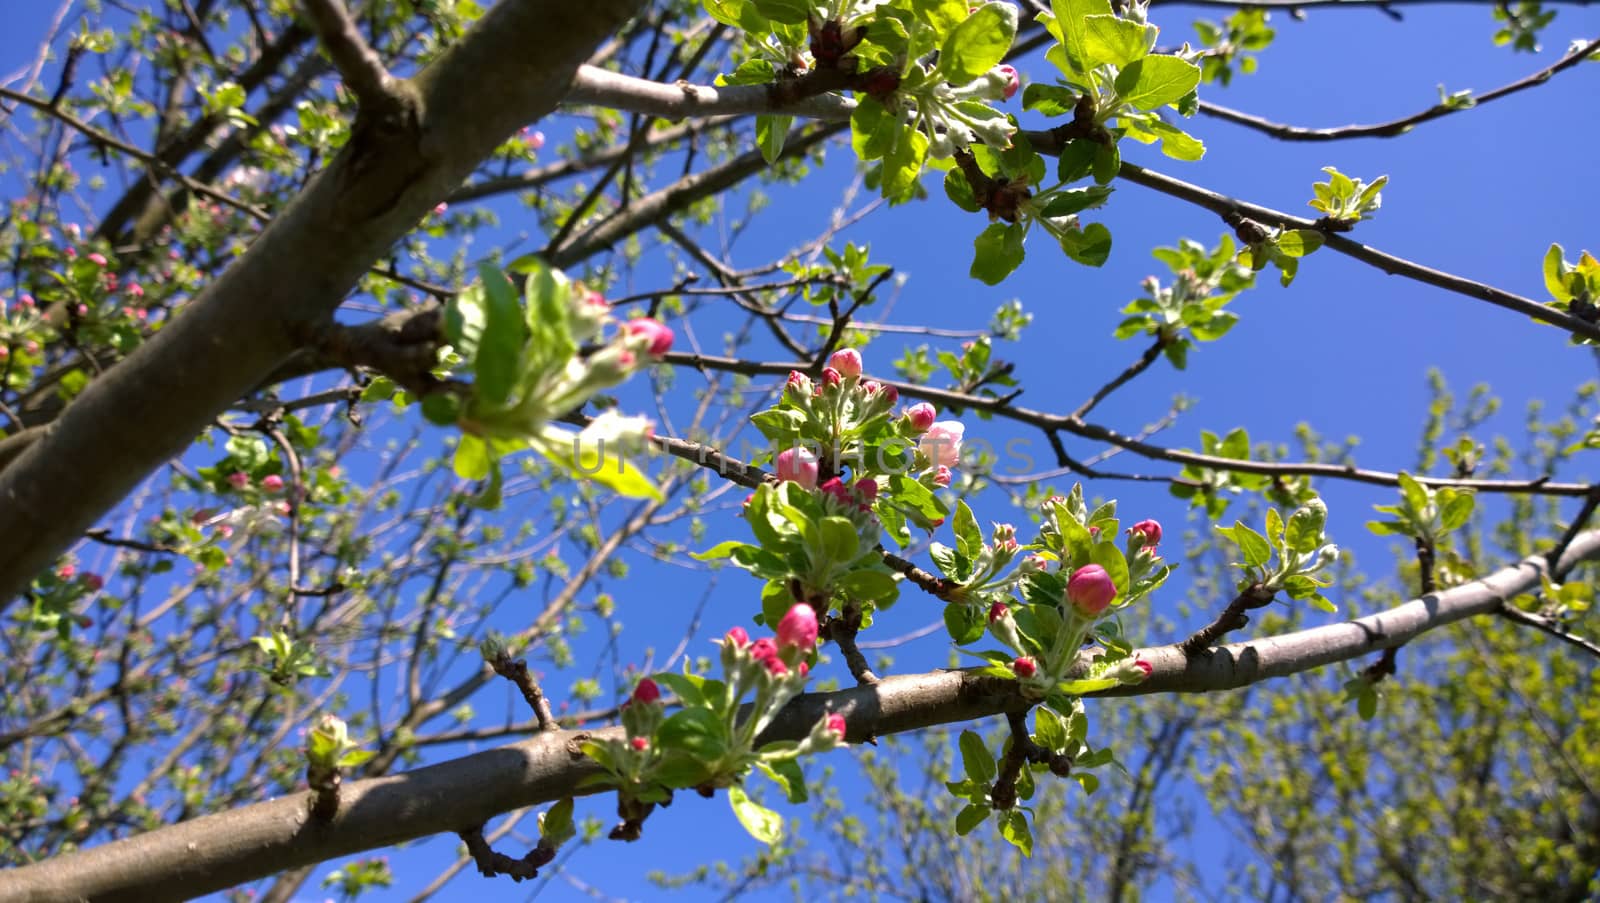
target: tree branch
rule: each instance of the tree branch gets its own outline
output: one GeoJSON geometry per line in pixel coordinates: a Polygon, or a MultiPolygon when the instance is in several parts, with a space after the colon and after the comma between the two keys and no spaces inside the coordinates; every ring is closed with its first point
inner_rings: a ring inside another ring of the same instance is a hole
{"type": "Polygon", "coordinates": [[[1309,128],[1277,123],[1255,115],[1235,110],[1203,100],[1199,101],[1198,112],[1220,119],[1248,127],[1282,140],[1291,141],[1326,141],[1367,137],[1395,137],[1405,134],[1417,125],[1470,109],[1545,83],[1553,76],[1579,63],[1600,49],[1600,38],[1571,51],[1552,64],[1523,78],[1474,97],[1472,106],[1453,106],[1442,103],[1408,116],[1382,123],[1324,128],[1309,128]]]}
{"type": "Polygon", "coordinates": [[[368,268],[519,127],[554,109],[586,55],[640,7],[640,0],[597,0],[576,5],[550,0],[508,0],[497,4],[413,80],[415,120],[396,133],[393,122],[361,122],[337,156],[228,269],[167,326],[78,395],[49,430],[0,474],[0,600],[12,600],[56,555],[263,378],[301,344],[306,328],[324,322],[368,268]]]}
{"type": "Polygon", "coordinates": [[[324,48],[349,89],[355,94],[361,107],[376,112],[391,111],[405,104],[400,83],[389,73],[376,52],[367,43],[340,0],[301,0],[302,6],[313,25],[324,48]]]}
{"type": "MultiPolygon", "coordinates": [[[[0,892],[20,900],[76,899],[161,901],[189,898],[289,869],[484,822],[497,814],[570,796],[578,781],[599,769],[575,748],[584,736],[620,736],[620,727],[590,734],[555,730],[506,746],[389,777],[345,783],[339,813],[327,824],[309,825],[303,793],[202,817],[1,873],[0,892]]],[[[1504,601],[1536,588],[1548,565],[1540,554],[1474,581],[1361,619],[1215,648],[1207,655],[1190,657],[1177,645],[1137,651],[1154,669],[1147,681],[1106,691],[1102,697],[1229,690],[1363,656],[1465,618],[1497,613],[1504,601]]],[[[927,674],[889,677],[869,686],[800,696],[782,711],[761,740],[800,739],[829,711],[845,714],[855,739],[973,720],[1011,710],[1017,705],[1010,681],[961,671],[941,671],[927,674]]],[[[1600,530],[1580,535],[1562,559],[1563,566],[1600,558],[1600,530]]]]}

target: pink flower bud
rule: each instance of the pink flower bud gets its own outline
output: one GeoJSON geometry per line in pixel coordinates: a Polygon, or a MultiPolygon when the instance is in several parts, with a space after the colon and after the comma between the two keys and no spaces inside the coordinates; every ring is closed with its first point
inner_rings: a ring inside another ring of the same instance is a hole
{"type": "Polygon", "coordinates": [[[891,406],[897,403],[899,398],[899,391],[894,385],[883,385],[881,391],[886,403],[891,406]]]}
{"type": "Polygon", "coordinates": [[[993,623],[1004,618],[1010,614],[1010,609],[1002,602],[997,601],[992,604],[988,612],[987,619],[989,623],[993,623]]]}
{"type": "Polygon", "coordinates": [[[103,588],[104,584],[103,578],[97,573],[90,572],[84,574],[83,579],[85,586],[92,592],[97,592],[103,588]]]}
{"type": "Polygon", "coordinates": [[[276,493],[282,491],[284,487],[284,481],[282,477],[276,474],[272,474],[263,478],[261,482],[262,488],[269,493],[276,493]]]}
{"type": "Polygon", "coordinates": [[[1141,659],[1136,659],[1133,666],[1144,672],[1145,676],[1148,677],[1153,673],[1153,667],[1148,661],[1141,659]]]}
{"type": "Polygon", "coordinates": [[[104,267],[108,265],[107,259],[101,254],[97,252],[88,254],[86,259],[97,266],[104,267]]]}
{"type": "Polygon", "coordinates": [[[862,478],[854,484],[854,492],[863,502],[866,506],[870,507],[871,503],[876,500],[879,490],[876,480],[872,478],[862,478]]]}
{"type": "Polygon", "coordinates": [[[648,749],[649,743],[647,739],[643,737],[635,737],[630,740],[631,747],[636,751],[642,752],[648,749]]]}
{"type": "Polygon", "coordinates": [[[845,737],[847,732],[847,727],[845,719],[840,713],[831,713],[827,716],[826,723],[827,730],[831,733],[834,734],[836,738],[842,741],[845,737]]]}
{"type": "Polygon", "coordinates": [[[1016,658],[1012,664],[1012,670],[1019,678],[1026,679],[1033,677],[1037,672],[1037,663],[1032,657],[1026,656],[1016,658]]]}
{"type": "Polygon", "coordinates": [[[736,648],[742,648],[750,644],[750,640],[747,632],[742,626],[735,626],[730,629],[725,636],[725,641],[736,648]]]}
{"type": "Polygon", "coordinates": [[[749,647],[751,656],[758,661],[763,661],[777,656],[777,645],[771,637],[763,637],[754,641],[749,647]]]}
{"type": "Polygon", "coordinates": [[[1117,594],[1117,588],[1104,568],[1096,564],[1088,564],[1074,571],[1068,582],[1066,591],[1067,601],[1081,614],[1088,617],[1096,617],[1105,611],[1117,594]]]}
{"type": "Polygon", "coordinates": [[[854,498],[851,492],[839,477],[833,477],[818,487],[820,491],[836,500],[840,505],[847,506],[854,504],[854,498]]]}
{"type": "Polygon", "coordinates": [[[1152,519],[1146,519],[1135,524],[1129,529],[1129,533],[1136,545],[1150,547],[1156,546],[1162,538],[1162,529],[1159,523],[1152,519]]]}
{"type": "Polygon", "coordinates": [[[810,605],[800,602],[792,606],[776,626],[777,642],[780,648],[794,647],[804,652],[808,652],[816,646],[819,628],[817,615],[810,605]]]}
{"type": "Polygon", "coordinates": [[[945,488],[950,485],[952,478],[951,470],[946,466],[940,465],[936,470],[933,480],[934,487],[945,488]]]}
{"type": "Polygon", "coordinates": [[[912,431],[919,434],[925,433],[934,426],[937,415],[936,409],[931,403],[921,402],[911,406],[905,411],[905,416],[912,431]]]}
{"type": "Polygon", "coordinates": [[[649,678],[643,678],[636,687],[632,697],[633,702],[644,704],[657,702],[661,696],[659,686],[649,678]]]}
{"type": "Polygon", "coordinates": [[[793,481],[807,489],[816,488],[819,471],[819,467],[815,456],[804,448],[789,448],[777,454],[775,465],[776,475],[780,481],[793,481]]]}
{"type": "Polygon", "coordinates": [[[526,147],[531,151],[538,151],[544,146],[546,139],[543,132],[538,130],[531,130],[524,128],[522,132],[523,141],[526,147]]]}
{"type": "Polygon", "coordinates": [[[227,476],[227,481],[233,488],[241,490],[247,488],[250,483],[250,479],[249,475],[241,471],[235,471],[227,476]]]}
{"type": "Polygon", "coordinates": [[[958,466],[965,425],[958,421],[942,421],[933,424],[919,439],[919,448],[928,459],[931,465],[954,468],[958,466]]]}
{"type": "Polygon", "coordinates": [[[822,383],[826,386],[836,386],[842,384],[842,374],[836,369],[832,367],[825,367],[822,373],[822,383]]]}
{"type": "Polygon", "coordinates": [[[813,395],[815,388],[811,379],[799,371],[791,371],[786,382],[786,389],[802,397],[813,395]]]}
{"type": "Polygon", "coordinates": [[[1002,95],[1002,100],[1007,101],[1013,97],[1020,88],[1020,80],[1017,70],[1009,65],[1000,65],[999,70],[1006,80],[1002,95]]]}
{"type": "Polygon", "coordinates": [[[661,357],[671,349],[675,335],[670,328],[653,319],[646,317],[630,320],[622,327],[630,337],[642,340],[645,352],[654,357],[661,357]]]}
{"type": "Polygon", "coordinates": [[[1014,525],[1008,524],[995,524],[992,534],[993,541],[1000,544],[1008,542],[1014,543],[1016,531],[1014,525]]]}
{"type": "Polygon", "coordinates": [[[145,293],[141,285],[136,282],[131,282],[125,287],[125,292],[129,297],[136,298],[142,298],[145,293]]]}
{"type": "Polygon", "coordinates": [[[62,581],[70,581],[74,579],[77,573],[76,567],[70,564],[66,564],[57,569],[57,577],[62,581]]]}
{"type": "Polygon", "coordinates": [[[1024,575],[1044,572],[1048,567],[1048,560],[1039,555],[1032,555],[1021,562],[1020,568],[1024,575]]]}
{"type": "Polygon", "coordinates": [[[809,664],[803,660],[798,663],[797,668],[799,675],[803,678],[807,677],[809,673],[809,664]]]}
{"type": "Polygon", "coordinates": [[[442,216],[448,211],[448,204],[444,202],[441,202],[433,208],[432,214],[436,216],[442,216]]]}
{"type": "Polygon", "coordinates": [[[845,378],[859,377],[863,369],[863,362],[860,353],[854,349],[842,349],[833,353],[829,360],[829,365],[845,378]]]}
{"type": "Polygon", "coordinates": [[[775,677],[781,677],[787,675],[788,671],[788,667],[781,659],[774,655],[766,659],[762,662],[769,673],[775,677]]]}

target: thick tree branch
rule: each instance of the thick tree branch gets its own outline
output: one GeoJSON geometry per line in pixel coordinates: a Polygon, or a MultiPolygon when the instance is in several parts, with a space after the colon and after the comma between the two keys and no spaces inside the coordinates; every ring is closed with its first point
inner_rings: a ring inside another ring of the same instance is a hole
{"type": "MultiPolygon", "coordinates": [[[[342,789],[340,811],[326,824],[310,824],[303,793],[206,816],[0,874],[0,894],[23,902],[74,899],[161,901],[198,896],[287,869],[481,823],[498,814],[571,796],[578,780],[598,770],[575,746],[580,736],[614,736],[619,727],[589,734],[555,730],[507,746],[393,776],[348,782],[342,789]]],[[[1537,588],[1548,566],[1540,554],[1475,581],[1356,620],[1215,648],[1207,655],[1190,657],[1177,645],[1136,651],[1154,669],[1148,680],[1096,695],[1123,696],[1227,690],[1310,670],[1384,649],[1456,621],[1497,612],[1506,600],[1537,588]]],[[[889,677],[869,686],[800,696],[779,715],[763,740],[799,739],[825,714],[838,711],[847,717],[852,740],[965,721],[1013,710],[1018,705],[1005,680],[957,670],[889,677]]],[[[1565,566],[1600,558],[1600,530],[1580,535],[1560,562],[1565,566]]]]}
{"type": "Polygon", "coordinates": [[[387,70],[377,53],[369,46],[341,0],[301,0],[301,4],[312,23],[324,48],[349,89],[355,94],[361,106],[374,112],[392,110],[404,103],[401,85],[387,70]]]}
{"type": "Polygon", "coordinates": [[[366,270],[520,126],[551,111],[565,94],[573,73],[597,44],[637,10],[640,0],[600,0],[576,5],[548,0],[505,0],[486,13],[466,34],[412,81],[414,105],[398,133],[393,118],[359,123],[344,148],[253,244],[170,325],[85,389],[41,438],[0,473],[0,601],[14,598],[56,555],[231,404],[255,386],[301,344],[306,328],[325,321],[366,270]]]}

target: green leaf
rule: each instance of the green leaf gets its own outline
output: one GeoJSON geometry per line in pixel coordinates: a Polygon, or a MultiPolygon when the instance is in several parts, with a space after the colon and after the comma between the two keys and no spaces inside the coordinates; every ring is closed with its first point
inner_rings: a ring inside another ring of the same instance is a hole
{"type": "Polygon", "coordinates": [[[1084,21],[1091,16],[1113,14],[1109,0],[1051,0],[1051,8],[1055,19],[1054,24],[1059,33],[1068,63],[1071,69],[1080,76],[1087,76],[1093,67],[1092,58],[1086,48],[1088,28],[1084,21]]]}
{"type": "Polygon", "coordinates": [[[805,25],[812,5],[806,0],[753,0],[754,6],[765,17],[776,22],[794,25],[805,25]]]}
{"type": "Polygon", "coordinates": [[[1440,513],[1442,530],[1446,532],[1455,530],[1466,523],[1475,507],[1475,498],[1472,492],[1447,489],[1440,489],[1440,513]]]}
{"type": "Polygon", "coordinates": [[[958,208],[970,213],[975,213],[982,209],[975,199],[970,183],[959,168],[952,168],[946,173],[943,184],[946,195],[958,208]]]}
{"type": "Polygon", "coordinates": [[[990,807],[974,803],[966,806],[957,814],[955,821],[956,832],[960,836],[965,836],[987,819],[991,811],[990,807]]]}
{"type": "Polygon", "coordinates": [[[1100,223],[1089,223],[1081,228],[1064,233],[1060,241],[1063,251],[1073,260],[1086,265],[1096,267],[1103,265],[1108,258],[1112,248],[1112,238],[1108,228],[1100,223]]]}
{"type": "Polygon", "coordinates": [[[1063,680],[1056,685],[1055,691],[1070,696],[1080,696],[1113,688],[1119,686],[1120,682],[1114,678],[1097,678],[1089,679],[1063,680]]]}
{"type": "Polygon", "coordinates": [[[1035,710],[1035,736],[1039,744],[1052,751],[1062,751],[1066,747],[1068,740],[1067,732],[1065,726],[1054,712],[1045,707],[1040,707],[1035,710]]]}
{"type": "Polygon", "coordinates": [[[1321,247],[1325,240],[1322,234],[1314,230],[1302,229],[1284,231],[1276,240],[1277,247],[1280,253],[1292,258],[1298,258],[1308,255],[1321,247]]]}
{"type": "Polygon", "coordinates": [[[487,443],[477,436],[470,434],[463,434],[458,442],[453,459],[453,469],[457,476],[466,480],[482,480],[488,476],[491,459],[487,443]]]}
{"type": "Polygon", "coordinates": [[[1292,513],[1287,524],[1285,535],[1285,544],[1294,552],[1305,554],[1313,552],[1323,544],[1327,512],[1326,508],[1318,499],[1316,504],[1307,503],[1292,513]]]}
{"type": "Polygon", "coordinates": [[[993,756],[980,736],[971,730],[965,730],[960,735],[958,743],[962,756],[965,773],[970,780],[979,784],[991,783],[997,776],[997,767],[993,756]]]}
{"type": "Polygon", "coordinates": [[[1059,217],[1067,216],[1103,205],[1113,189],[1102,186],[1090,186],[1084,188],[1063,190],[1052,193],[1041,211],[1044,216],[1059,217]]]}
{"type": "Polygon", "coordinates": [[[1552,244],[1548,250],[1543,262],[1543,278],[1547,290],[1557,301],[1570,302],[1574,296],[1563,281],[1565,267],[1564,250],[1560,244],[1552,244]]]}
{"type": "Polygon", "coordinates": [[[756,133],[758,144],[764,159],[769,165],[775,162],[781,154],[793,119],[792,115],[762,114],[757,116],[756,133]]]}
{"type": "Polygon", "coordinates": [[[728,788],[727,793],[730,805],[739,821],[754,839],[769,845],[776,845],[783,837],[783,825],[781,815],[764,807],[750,799],[742,787],[736,785],[728,788]]]}
{"type": "Polygon", "coordinates": [[[576,831],[573,818],[574,800],[570,796],[559,801],[543,814],[539,821],[539,826],[541,841],[552,847],[556,847],[575,836],[576,831]]]}
{"type": "Polygon", "coordinates": [[[975,256],[969,274],[988,285],[995,285],[1001,282],[1019,266],[1024,258],[1023,238],[1024,230],[1021,225],[994,223],[985,228],[975,240],[975,256]]]}
{"type": "Polygon", "coordinates": [[[1236,521],[1232,534],[1233,539],[1239,548],[1243,559],[1242,563],[1247,567],[1263,567],[1270,561],[1272,554],[1271,546],[1262,536],[1241,521],[1236,521]]]}
{"type": "Polygon", "coordinates": [[[769,761],[757,761],[761,770],[783,790],[790,803],[805,803],[809,797],[802,770],[796,759],[777,759],[769,761]]]}
{"type": "Polygon", "coordinates": [[[657,728],[656,737],[659,744],[665,748],[685,752],[704,762],[712,762],[720,758],[726,750],[727,739],[725,722],[708,708],[684,708],[669,717],[657,728]]]}
{"type": "Polygon", "coordinates": [[[523,348],[526,342],[522,313],[514,286],[498,267],[484,263],[479,272],[485,289],[484,322],[477,354],[473,361],[476,396],[494,407],[500,407],[506,404],[518,379],[523,348]]]}
{"type": "Polygon", "coordinates": [[[959,602],[947,604],[944,610],[943,619],[953,642],[958,645],[968,645],[981,639],[985,631],[986,619],[985,614],[978,605],[959,602]]]}
{"type": "Polygon", "coordinates": [[[1017,31],[1017,8],[1010,3],[990,2],[979,7],[962,21],[946,38],[941,50],[937,69],[954,85],[965,85],[983,76],[991,69],[1000,64],[1011,47],[1017,31]]]}
{"type": "Polygon", "coordinates": [[[1014,846],[1026,857],[1031,857],[1033,846],[1033,839],[1030,828],[1025,815],[1022,811],[1013,809],[1002,814],[1000,822],[1000,831],[1003,838],[1014,846]]]}
{"type": "Polygon", "coordinates": [[[1151,111],[1177,101],[1196,87],[1201,76],[1198,66],[1173,56],[1159,55],[1145,57],[1132,63],[1120,72],[1115,81],[1115,87],[1122,99],[1140,110],[1151,111]]]}
{"type": "Polygon", "coordinates": [[[835,585],[835,589],[854,601],[861,602],[871,602],[884,608],[898,597],[898,583],[892,575],[881,571],[871,570],[853,570],[844,575],[835,585]]]}
{"type": "Polygon", "coordinates": [[[1092,169],[1094,178],[1097,183],[1103,185],[1112,181],[1118,174],[1120,170],[1120,151],[1118,145],[1114,142],[1107,144],[1093,144],[1094,154],[1092,169]]]}
{"type": "Polygon", "coordinates": [[[890,152],[898,142],[904,129],[897,117],[887,111],[881,103],[869,97],[859,99],[851,117],[853,149],[862,160],[878,159],[890,152]]]}
{"type": "Polygon", "coordinates": [[[1074,139],[1066,143],[1058,159],[1058,178],[1064,183],[1071,183],[1087,176],[1094,172],[1099,144],[1087,139],[1074,139]]]}
{"type": "Polygon", "coordinates": [[[658,489],[643,472],[624,457],[613,443],[591,443],[577,441],[575,434],[558,428],[546,426],[540,435],[529,440],[530,447],[541,453],[551,462],[570,472],[573,476],[592,480],[606,486],[624,497],[660,500],[664,498],[658,489]]]}
{"type": "Polygon", "coordinates": [[[731,557],[735,551],[740,549],[753,548],[748,544],[736,541],[725,541],[711,548],[699,553],[692,553],[689,557],[701,561],[709,561],[726,559],[731,557]]]}
{"type": "Polygon", "coordinates": [[[1084,50],[1091,64],[1109,64],[1122,68],[1146,56],[1151,45],[1148,26],[1112,15],[1091,15],[1084,18],[1084,50]]]}
{"type": "Polygon", "coordinates": [[[982,533],[969,506],[963,500],[957,502],[957,506],[952,518],[952,529],[957,539],[959,552],[969,559],[976,559],[984,547],[982,533]]]}

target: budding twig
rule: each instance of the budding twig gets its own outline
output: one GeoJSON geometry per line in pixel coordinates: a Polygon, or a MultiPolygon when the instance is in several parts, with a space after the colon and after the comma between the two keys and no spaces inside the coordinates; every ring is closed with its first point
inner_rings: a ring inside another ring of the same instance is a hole
{"type": "Polygon", "coordinates": [[[517,687],[525,701],[533,711],[541,731],[550,731],[559,729],[547,697],[543,693],[532,676],[524,660],[512,660],[508,652],[501,649],[488,662],[495,673],[511,682],[517,687]]]}
{"type": "Polygon", "coordinates": [[[871,669],[866,658],[857,645],[856,638],[861,626],[862,613],[854,603],[848,603],[839,616],[828,619],[822,627],[821,636],[834,642],[844,657],[849,670],[859,687],[878,683],[879,678],[871,669]]]}
{"type": "Polygon", "coordinates": [[[555,848],[549,846],[542,840],[522,858],[517,859],[495,851],[484,837],[483,826],[478,826],[458,832],[480,873],[484,876],[508,875],[516,882],[537,877],[539,868],[554,860],[556,853],[555,848]]]}
{"type": "Polygon", "coordinates": [[[1027,711],[1006,713],[1011,734],[1011,741],[1002,760],[997,778],[990,792],[991,801],[997,809],[1012,809],[1017,801],[1016,782],[1020,776],[1022,768],[1028,764],[1046,764],[1053,774],[1064,777],[1070,773],[1072,765],[1070,757],[1049,750],[1033,742],[1026,723],[1027,711]]]}
{"type": "Polygon", "coordinates": [[[377,112],[390,110],[402,103],[396,80],[387,70],[376,52],[367,44],[358,27],[340,0],[302,0],[302,4],[318,35],[345,84],[356,96],[361,106],[377,112]]]}
{"type": "Polygon", "coordinates": [[[1206,650],[1226,633],[1245,627],[1250,621],[1245,611],[1266,606],[1274,600],[1275,594],[1259,583],[1254,583],[1243,589],[1214,621],[1197,631],[1179,644],[1179,649],[1187,656],[1192,657],[1206,650]]]}

